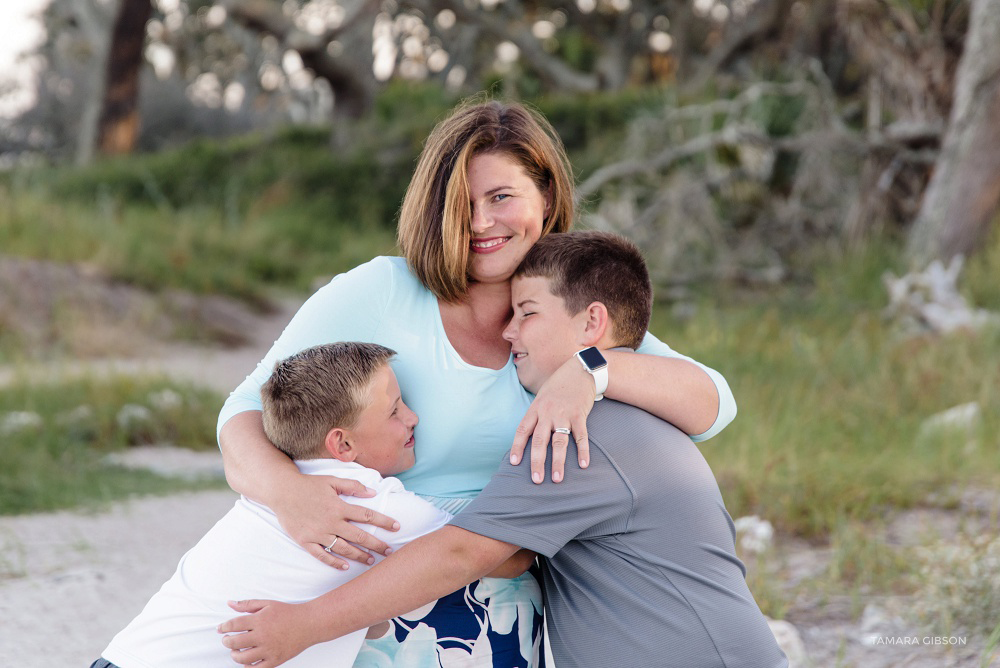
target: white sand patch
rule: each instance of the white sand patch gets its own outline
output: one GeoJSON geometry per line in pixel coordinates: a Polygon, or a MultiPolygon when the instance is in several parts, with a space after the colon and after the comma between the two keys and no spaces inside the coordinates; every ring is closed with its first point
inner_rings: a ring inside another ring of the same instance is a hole
{"type": "Polygon", "coordinates": [[[98,657],[111,638],[140,611],[148,599],[173,572],[180,557],[230,508],[238,497],[233,491],[213,491],[137,500],[116,504],[105,512],[90,515],[72,511],[0,518],[0,639],[0,653],[6,664],[44,668],[85,667],[98,657]]]}

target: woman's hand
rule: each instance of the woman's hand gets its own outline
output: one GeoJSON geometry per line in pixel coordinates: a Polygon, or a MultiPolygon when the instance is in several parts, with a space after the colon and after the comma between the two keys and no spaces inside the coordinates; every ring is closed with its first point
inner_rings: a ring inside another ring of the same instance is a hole
{"type": "Polygon", "coordinates": [[[250,613],[229,620],[218,627],[217,632],[226,634],[222,639],[222,644],[231,650],[231,657],[237,664],[248,665],[253,664],[259,668],[273,668],[291,659],[315,643],[309,639],[309,629],[315,620],[304,605],[290,604],[267,600],[248,600],[228,603],[235,612],[250,613]]]}
{"type": "Polygon", "coordinates": [[[532,481],[540,484],[545,478],[545,464],[550,438],[552,446],[552,482],[560,482],[564,476],[564,468],[570,435],[554,431],[558,428],[569,429],[576,443],[579,466],[585,469],[589,463],[589,445],[586,422],[595,400],[596,392],[594,379],[582,366],[575,357],[571,357],[543,383],[524,417],[518,426],[511,451],[511,463],[516,465],[520,462],[529,437],[531,442],[531,460],[532,481]]]}
{"type": "Polygon", "coordinates": [[[375,493],[358,481],[330,476],[306,475],[302,474],[271,507],[285,531],[313,556],[332,567],[346,570],[348,566],[346,559],[368,564],[374,563],[374,558],[360,547],[386,555],[391,552],[388,545],[353,523],[373,525],[392,531],[400,529],[398,522],[367,507],[349,504],[340,498],[341,494],[364,498],[372,497],[375,493]],[[332,544],[332,550],[324,549],[332,544]]]}

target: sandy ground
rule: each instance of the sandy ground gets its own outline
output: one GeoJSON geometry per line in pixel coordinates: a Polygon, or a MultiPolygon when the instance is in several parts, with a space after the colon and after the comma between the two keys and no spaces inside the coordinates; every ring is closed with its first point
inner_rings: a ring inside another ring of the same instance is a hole
{"type": "Polygon", "coordinates": [[[0,518],[0,653],[6,665],[45,668],[85,667],[98,657],[111,638],[141,610],[145,602],[173,572],[179,558],[231,507],[237,497],[232,491],[216,491],[137,500],[113,506],[109,511],[91,515],[68,512],[0,518]]]}
{"type": "MultiPolygon", "coordinates": [[[[0,518],[0,654],[5,664],[37,668],[85,667],[98,657],[114,634],[126,625],[174,570],[179,559],[233,504],[238,496],[230,491],[214,491],[135,500],[116,504],[97,513],[63,512],[0,518]]],[[[252,324],[253,338],[251,345],[230,349],[179,344],[161,344],[149,349],[142,359],[112,359],[35,364],[30,368],[0,368],[0,385],[25,372],[35,378],[128,373],[163,374],[226,392],[234,388],[255,366],[296,310],[299,303],[285,302],[275,313],[260,317],[252,324]]],[[[189,473],[219,475],[222,469],[220,454],[152,447],[134,449],[127,454],[130,463],[155,469],[167,474],[189,473]]]]}

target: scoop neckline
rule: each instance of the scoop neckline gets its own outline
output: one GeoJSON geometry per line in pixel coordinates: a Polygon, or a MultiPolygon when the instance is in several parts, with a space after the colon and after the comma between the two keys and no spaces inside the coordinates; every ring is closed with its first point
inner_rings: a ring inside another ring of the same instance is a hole
{"type": "Polygon", "coordinates": [[[444,327],[443,320],[440,309],[440,304],[437,296],[428,290],[427,294],[430,300],[435,316],[435,322],[439,337],[444,341],[446,349],[453,360],[460,364],[467,369],[499,376],[508,372],[513,365],[513,356],[509,353],[506,363],[499,369],[475,365],[468,362],[464,359],[451,342],[444,327]]]}

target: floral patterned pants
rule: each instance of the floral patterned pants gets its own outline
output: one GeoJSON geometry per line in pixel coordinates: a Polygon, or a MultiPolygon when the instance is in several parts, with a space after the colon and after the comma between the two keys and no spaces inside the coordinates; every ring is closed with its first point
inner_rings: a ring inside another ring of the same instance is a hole
{"type": "Polygon", "coordinates": [[[366,641],[354,664],[355,668],[544,668],[542,645],[542,594],[538,569],[534,567],[517,579],[484,578],[430,604],[392,620],[390,632],[383,638],[366,641]]]}

